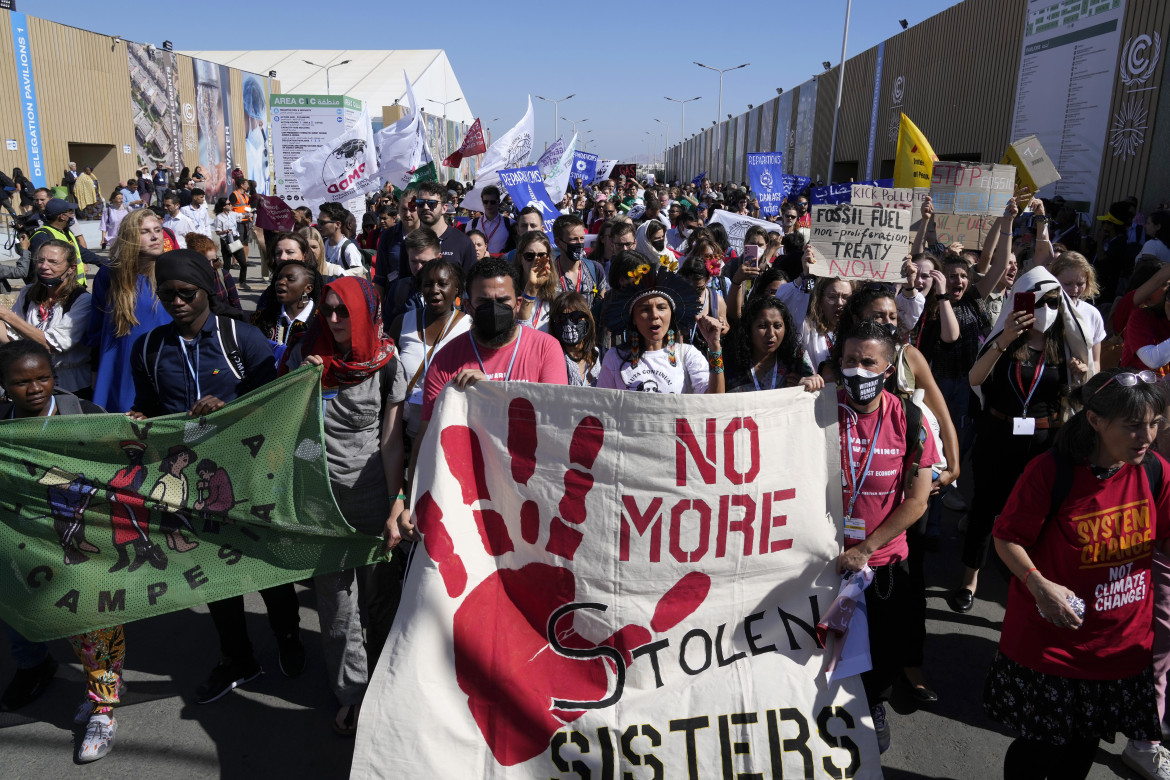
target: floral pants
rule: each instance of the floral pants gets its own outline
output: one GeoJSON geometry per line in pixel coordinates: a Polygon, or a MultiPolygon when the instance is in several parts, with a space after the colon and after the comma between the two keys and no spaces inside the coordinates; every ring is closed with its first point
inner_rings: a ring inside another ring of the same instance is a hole
{"type": "Polygon", "coordinates": [[[125,655],[125,643],[123,626],[117,626],[88,632],[70,637],[70,642],[75,653],[85,669],[87,680],[87,698],[99,706],[111,706],[119,703],[119,689],[125,655]]]}

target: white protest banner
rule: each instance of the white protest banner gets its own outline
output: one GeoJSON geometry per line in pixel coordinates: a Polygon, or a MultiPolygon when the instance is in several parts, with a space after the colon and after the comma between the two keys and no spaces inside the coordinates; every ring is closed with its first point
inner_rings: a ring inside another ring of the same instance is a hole
{"type": "Polygon", "coordinates": [[[527,165],[533,147],[534,127],[534,115],[529,95],[526,113],[517,124],[493,142],[483,157],[477,172],[474,188],[465,194],[460,207],[474,211],[483,211],[481,196],[484,188],[490,185],[500,186],[499,172],[506,168],[515,168],[527,165]]]}
{"type": "Polygon", "coordinates": [[[743,395],[683,396],[545,386],[533,383],[480,382],[464,391],[449,386],[440,397],[419,457],[414,515],[424,542],[416,546],[395,624],[368,687],[354,751],[351,777],[539,778],[702,777],[881,777],[869,710],[859,676],[828,684],[822,675],[832,653],[818,646],[815,627],[837,596],[836,558],[842,541],[839,437],[835,393],[806,394],[798,388],[743,395]]]}
{"type": "Polygon", "coordinates": [[[298,182],[300,193],[306,202],[313,207],[325,202],[340,202],[353,198],[361,198],[379,188],[377,177],[378,161],[371,125],[367,112],[364,108],[355,125],[323,146],[302,156],[292,163],[291,169],[298,182]]]}
{"type": "Polygon", "coordinates": [[[945,246],[958,242],[963,244],[965,249],[981,249],[994,226],[997,218],[990,215],[971,215],[941,214],[936,212],[934,216],[934,223],[938,241],[945,246]]]}
{"type": "Polygon", "coordinates": [[[1015,167],[1010,165],[935,161],[933,168],[930,191],[935,213],[1001,215],[1007,203],[1014,195],[1015,167]]]}
{"type": "Polygon", "coordinates": [[[606,159],[598,161],[594,178],[592,183],[597,183],[608,179],[612,171],[619,161],[606,159]]]}
{"type": "Polygon", "coordinates": [[[558,139],[561,149],[559,155],[546,166],[543,163],[548,153],[542,157],[538,165],[551,201],[555,204],[559,204],[568,188],[577,141],[577,136],[575,133],[567,145],[558,139]]]}
{"type": "Polygon", "coordinates": [[[812,210],[811,233],[811,246],[816,263],[809,267],[816,275],[852,279],[894,282],[901,280],[901,268],[911,248],[911,223],[913,215],[909,209],[862,205],[848,204],[814,206],[812,210]]]}
{"type": "Polygon", "coordinates": [[[1027,188],[1029,192],[1035,194],[1042,188],[1061,179],[1060,175],[1036,135],[1030,135],[1011,144],[1005,152],[1001,163],[1014,165],[1016,169],[1015,189],[1027,188]]]}
{"type": "Polygon", "coordinates": [[[918,211],[930,191],[925,188],[903,188],[881,187],[866,183],[854,183],[851,188],[851,201],[852,205],[871,206],[879,206],[887,208],[907,208],[918,211]]]}
{"type": "Polygon", "coordinates": [[[716,222],[723,225],[727,232],[730,245],[739,253],[743,251],[744,237],[749,228],[755,225],[761,226],[768,232],[782,233],[782,227],[776,223],[730,212],[722,209],[716,209],[711,216],[707,224],[716,222]]]}
{"type": "Polygon", "coordinates": [[[432,161],[427,140],[426,124],[422,121],[410,81],[404,70],[409,113],[390,126],[383,128],[377,135],[379,166],[378,177],[401,190],[409,186],[414,170],[432,161]]]}

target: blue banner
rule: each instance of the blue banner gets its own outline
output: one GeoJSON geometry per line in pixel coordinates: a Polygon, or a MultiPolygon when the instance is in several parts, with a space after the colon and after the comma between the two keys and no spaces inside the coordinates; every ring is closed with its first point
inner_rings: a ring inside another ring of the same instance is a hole
{"type": "Polygon", "coordinates": [[[810,186],[811,182],[811,177],[784,174],[783,179],[784,183],[785,197],[798,194],[810,186]]]}
{"type": "Polygon", "coordinates": [[[819,187],[813,187],[810,192],[810,200],[812,204],[821,205],[833,205],[851,202],[851,190],[853,185],[865,185],[888,188],[893,188],[893,178],[887,179],[839,183],[819,187]]]}
{"type": "Polygon", "coordinates": [[[25,13],[12,12],[9,17],[12,30],[20,103],[20,118],[25,131],[28,164],[27,177],[35,187],[47,187],[45,175],[42,145],[42,130],[40,122],[31,52],[31,45],[25,13]]]}
{"type": "Polygon", "coordinates": [[[537,207],[542,213],[545,231],[552,241],[552,223],[562,214],[551,201],[538,167],[534,165],[512,169],[504,169],[499,172],[500,181],[506,188],[518,211],[529,206],[537,207]]]}
{"type": "Polygon", "coordinates": [[[755,195],[759,204],[761,215],[771,216],[779,213],[782,201],[786,198],[788,191],[785,187],[782,152],[769,152],[767,153],[747,153],[746,158],[750,188],[755,195]]]}
{"type": "Polygon", "coordinates": [[[596,174],[598,159],[598,155],[575,150],[570,173],[570,179],[573,181],[583,181],[588,183],[592,183],[596,174]]]}

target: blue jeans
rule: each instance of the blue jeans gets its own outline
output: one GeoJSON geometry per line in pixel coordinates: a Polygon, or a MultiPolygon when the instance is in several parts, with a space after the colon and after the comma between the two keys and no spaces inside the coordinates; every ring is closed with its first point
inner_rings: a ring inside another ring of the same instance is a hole
{"type": "Polygon", "coordinates": [[[44,643],[30,641],[10,626],[6,626],[7,634],[10,645],[10,654],[18,669],[29,669],[35,667],[44,661],[49,656],[48,645],[44,643]]]}

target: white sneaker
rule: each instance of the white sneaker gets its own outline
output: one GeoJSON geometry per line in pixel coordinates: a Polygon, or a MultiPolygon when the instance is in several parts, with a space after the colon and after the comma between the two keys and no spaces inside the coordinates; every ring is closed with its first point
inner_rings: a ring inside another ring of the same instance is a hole
{"type": "Polygon", "coordinates": [[[1139,743],[1131,739],[1123,750],[1122,757],[1124,763],[1139,775],[1147,780],[1170,780],[1170,754],[1160,745],[1152,745],[1148,743],[1139,743]]]}
{"type": "Polygon", "coordinates": [[[85,736],[79,748],[77,758],[79,762],[84,763],[92,762],[103,758],[112,748],[117,726],[116,720],[111,715],[99,714],[90,717],[87,727],[85,736]]]}

